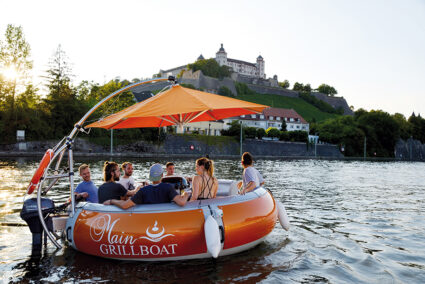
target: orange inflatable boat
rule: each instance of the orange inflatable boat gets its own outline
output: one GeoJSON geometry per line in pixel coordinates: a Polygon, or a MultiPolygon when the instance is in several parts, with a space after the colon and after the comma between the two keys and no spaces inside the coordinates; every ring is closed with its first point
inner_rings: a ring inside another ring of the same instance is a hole
{"type": "Polygon", "coordinates": [[[219,197],[213,199],[188,202],[183,208],[175,204],[166,204],[138,205],[132,208],[124,210],[112,205],[107,206],[99,204],[85,203],[77,205],[75,215],[67,220],[66,231],[66,237],[68,241],[75,249],[88,254],[109,258],[120,259],[155,261],[162,260],[175,260],[214,257],[237,253],[253,247],[263,240],[274,228],[278,214],[278,208],[271,194],[263,188],[259,188],[252,192],[242,195],[228,195],[231,182],[225,181],[220,181],[219,197]]]}
{"type": "Polygon", "coordinates": [[[111,129],[138,127],[164,127],[170,125],[176,125],[180,127],[191,122],[217,120],[236,115],[259,113],[268,106],[251,103],[185,88],[178,85],[173,77],[138,82],[123,88],[105,97],[88,111],[75,125],[70,134],[59,142],[52,150],[48,150],[28,188],[27,193],[37,192],[37,198],[26,199],[20,216],[28,223],[33,236],[33,248],[41,246],[42,235],[47,236],[57,248],[61,248],[58,232],[62,232],[67,242],[76,250],[89,254],[108,258],[151,261],[164,260],[173,260],[215,257],[236,253],[253,247],[263,240],[273,229],[278,218],[284,228],[288,230],[289,224],[285,209],[279,201],[275,201],[270,192],[261,187],[244,195],[237,195],[236,182],[232,181],[220,180],[217,198],[190,202],[183,207],[173,204],[140,205],[124,210],[112,205],[85,203],[76,203],[74,192],[74,169],[73,146],[75,137],[79,132],[88,133],[85,128],[96,127],[111,129]],[[96,122],[83,127],[88,117],[101,106],[124,92],[136,89],[140,92],[153,91],[163,88],[158,94],[110,116],[101,118],[96,122]],[[51,199],[41,197],[53,188],[59,179],[69,179],[70,204],[66,215],[53,215],[65,209],[67,204],[56,207],[51,199]],[[68,157],[67,167],[61,169],[62,159],[68,157]]]}

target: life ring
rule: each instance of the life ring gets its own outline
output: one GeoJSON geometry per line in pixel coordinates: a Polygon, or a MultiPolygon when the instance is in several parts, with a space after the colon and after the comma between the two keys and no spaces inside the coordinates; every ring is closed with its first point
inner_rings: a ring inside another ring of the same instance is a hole
{"type": "Polygon", "coordinates": [[[54,152],[52,149],[48,149],[44,155],[37,170],[36,171],[28,187],[27,188],[27,194],[31,194],[37,186],[47,167],[49,165],[54,154],[54,152]]]}

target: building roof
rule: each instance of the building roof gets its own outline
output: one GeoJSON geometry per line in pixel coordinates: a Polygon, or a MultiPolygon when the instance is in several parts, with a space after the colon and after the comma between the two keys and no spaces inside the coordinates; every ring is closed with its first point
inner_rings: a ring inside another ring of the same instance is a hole
{"type": "Polygon", "coordinates": [[[221,46],[218,52],[216,53],[225,52],[224,47],[223,49],[223,44],[221,44],[221,46]]]}
{"type": "Polygon", "coordinates": [[[260,54],[257,58],[257,60],[263,60],[263,58],[260,54]]]}
{"type": "Polygon", "coordinates": [[[205,59],[201,53],[200,56],[196,59],[199,60],[204,60],[205,59]]]}
{"type": "MultiPolygon", "coordinates": [[[[262,114],[264,115],[264,118],[262,119],[257,116],[257,118],[252,118],[251,115],[245,115],[243,119],[246,120],[269,120],[269,117],[273,115],[274,119],[277,117],[287,118],[289,119],[294,117],[295,121],[294,122],[288,121],[287,122],[293,123],[297,123],[308,124],[308,122],[294,110],[293,109],[275,108],[270,107],[272,108],[267,108],[263,110],[262,114]],[[299,122],[296,120],[299,119],[299,122]]],[[[239,115],[238,117],[233,118],[240,119],[239,115]]]]}
{"type": "Polygon", "coordinates": [[[256,67],[256,64],[240,60],[235,59],[227,58],[227,61],[234,62],[240,64],[249,65],[255,67],[256,67]]]}
{"type": "Polygon", "coordinates": [[[263,114],[266,116],[282,117],[291,118],[299,118],[302,123],[307,123],[307,121],[293,109],[275,108],[271,107],[263,110],[263,114]]]}

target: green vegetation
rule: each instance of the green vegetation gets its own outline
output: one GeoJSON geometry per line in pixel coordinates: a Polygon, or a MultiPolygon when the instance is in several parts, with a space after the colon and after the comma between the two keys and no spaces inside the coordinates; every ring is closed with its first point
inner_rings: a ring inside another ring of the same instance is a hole
{"type": "Polygon", "coordinates": [[[283,82],[279,82],[278,85],[283,88],[286,89],[288,89],[290,86],[290,84],[288,80],[284,80],[283,82]]]}
{"type": "Polygon", "coordinates": [[[316,90],[321,93],[325,94],[332,97],[339,93],[337,91],[334,87],[333,87],[326,84],[321,84],[316,90]]]}
{"type": "Polygon", "coordinates": [[[356,111],[354,116],[343,116],[328,120],[321,123],[313,124],[310,129],[310,133],[319,135],[321,141],[337,144],[345,146],[345,155],[350,156],[363,156],[364,141],[366,136],[367,150],[367,156],[375,157],[394,157],[394,148],[398,139],[407,139],[411,137],[425,143],[425,120],[419,116],[412,115],[407,121],[403,115],[397,113],[392,115],[380,110],[373,110],[369,112],[362,109],[356,111]]]}
{"type": "Polygon", "coordinates": [[[239,92],[237,98],[243,100],[266,105],[274,107],[281,108],[293,109],[297,111],[303,118],[310,122],[319,121],[323,121],[330,118],[334,118],[338,116],[337,114],[332,114],[324,112],[320,110],[316,107],[302,99],[270,94],[241,94],[239,92]]]}
{"type": "Polygon", "coordinates": [[[338,114],[342,115],[344,112],[345,111],[341,108],[335,109],[329,104],[323,101],[318,99],[309,93],[305,92],[299,92],[299,94],[300,98],[313,105],[323,112],[325,112],[333,114],[338,114]]]}
{"type": "Polygon", "coordinates": [[[228,66],[220,66],[215,59],[211,58],[212,59],[205,59],[197,60],[196,62],[192,64],[188,64],[188,69],[190,69],[194,72],[198,70],[201,70],[204,75],[212,77],[221,79],[225,77],[229,77],[230,75],[230,70],[228,66]]]}
{"type": "Polygon", "coordinates": [[[235,95],[230,89],[225,86],[223,86],[219,88],[218,93],[220,95],[231,97],[234,97],[235,95]]]}
{"type": "MultiPolygon", "coordinates": [[[[276,128],[271,127],[266,130],[262,128],[248,127],[243,126],[242,131],[242,139],[249,138],[254,139],[256,138],[261,139],[264,137],[277,138],[282,141],[301,142],[307,142],[308,133],[304,131],[281,131],[276,128]]],[[[229,129],[221,131],[222,137],[228,136],[233,138],[237,140],[240,139],[241,128],[240,121],[236,120],[230,123],[229,129]]]]}

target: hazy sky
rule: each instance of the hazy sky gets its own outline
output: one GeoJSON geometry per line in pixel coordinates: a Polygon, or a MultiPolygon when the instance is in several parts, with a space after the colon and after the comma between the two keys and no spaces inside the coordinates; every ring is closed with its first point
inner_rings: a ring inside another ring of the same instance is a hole
{"type": "Polygon", "coordinates": [[[332,85],[354,108],[381,109],[391,113],[400,112],[409,117],[412,112],[425,114],[425,0],[357,0],[227,1],[126,1],[42,1],[0,0],[0,39],[3,40],[7,24],[22,25],[27,41],[31,44],[35,81],[41,74],[59,43],[73,64],[74,81],[91,80],[101,83],[119,76],[128,79],[150,77],[161,69],[166,69],[194,62],[201,53],[207,58],[214,57],[222,42],[229,58],[254,62],[260,53],[264,59],[267,78],[277,74],[280,82],[287,78],[292,86],[294,82],[309,83],[315,88],[322,83],[332,85]]]}

